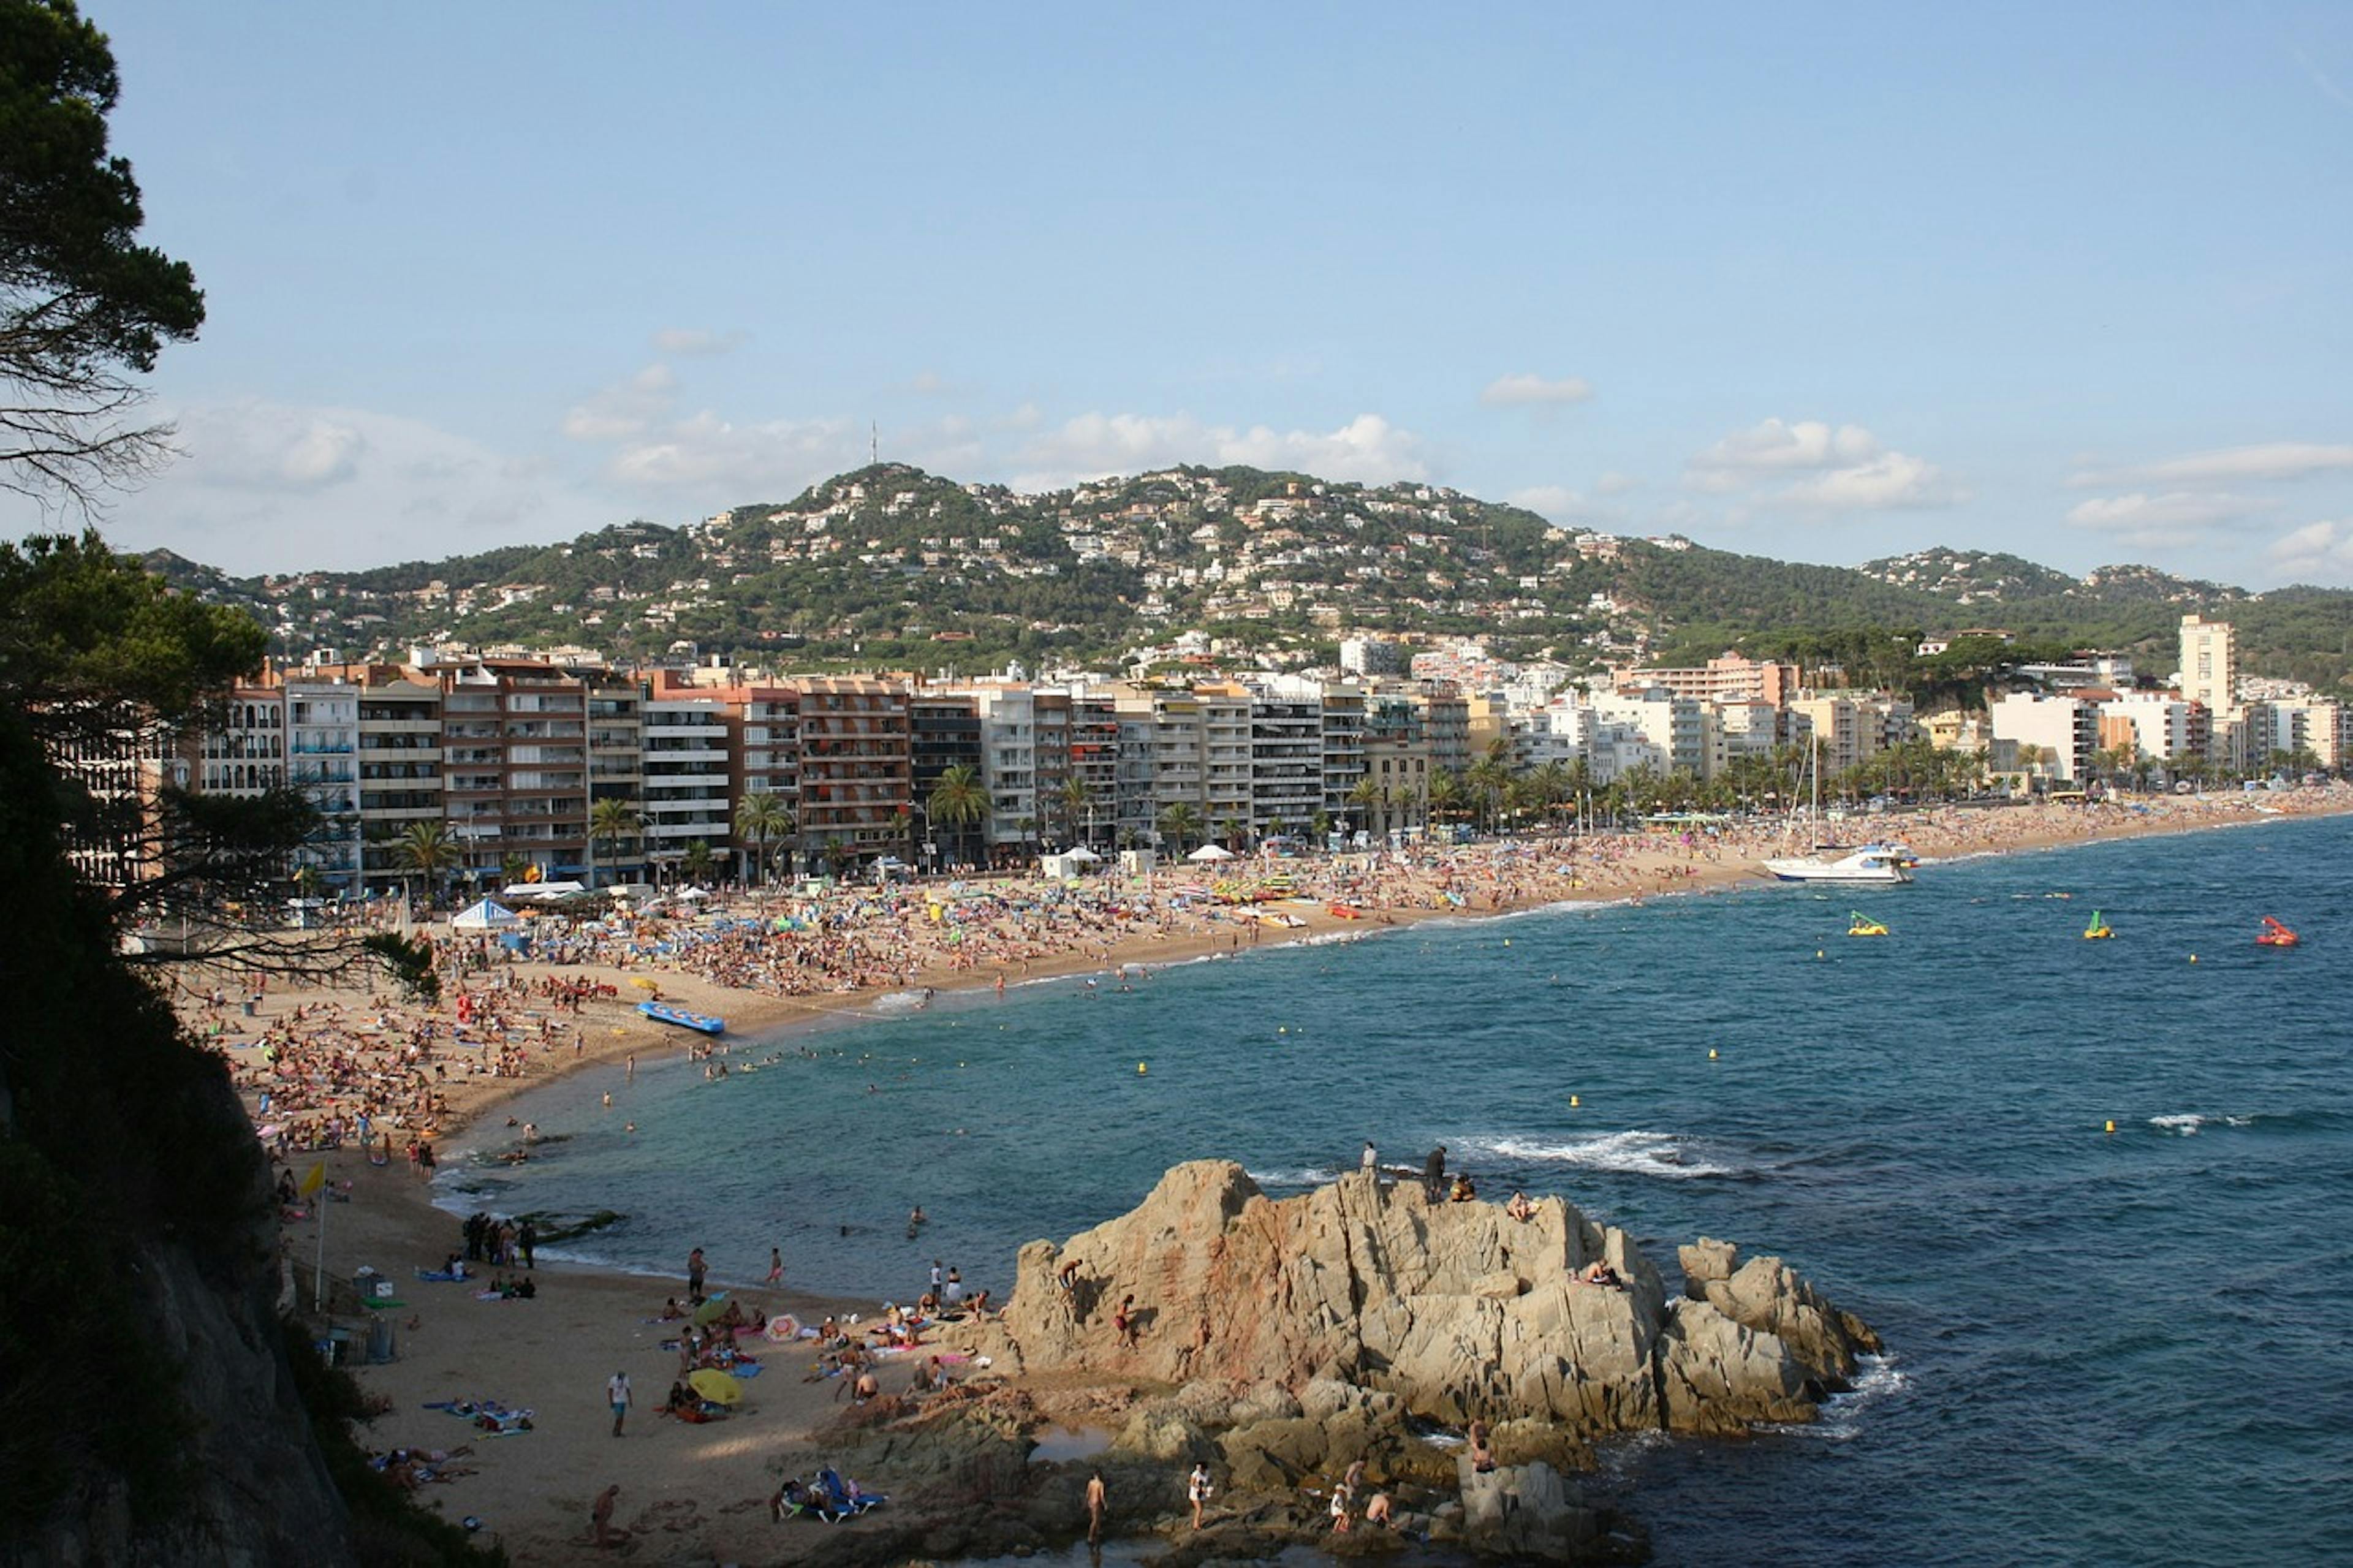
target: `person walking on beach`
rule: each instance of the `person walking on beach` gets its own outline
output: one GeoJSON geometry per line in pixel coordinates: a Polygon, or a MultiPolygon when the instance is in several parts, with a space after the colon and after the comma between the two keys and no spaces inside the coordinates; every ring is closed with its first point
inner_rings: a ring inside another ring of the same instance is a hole
{"type": "Polygon", "coordinates": [[[1085,1489],[1085,1504],[1089,1518],[1088,1542],[1092,1544],[1100,1543],[1103,1519],[1107,1502],[1107,1491],[1101,1473],[1098,1469],[1092,1472],[1085,1489]]]}
{"type": "Polygon", "coordinates": [[[697,1246],[690,1251],[687,1267],[688,1292],[691,1303],[699,1304],[704,1300],[704,1284],[707,1269],[703,1249],[697,1246]]]}
{"type": "Polygon", "coordinates": [[[1445,1167],[1446,1146],[1441,1143],[1435,1146],[1426,1161],[1423,1178],[1424,1188],[1429,1200],[1433,1203],[1442,1201],[1446,1195],[1445,1167]]]}
{"type": "Polygon", "coordinates": [[[608,1382],[608,1398],[614,1415],[612,1435],[617,1437],[622,1436],[625,1417],[632,1402],[632,1393],[629,1379],[625,1372],[617,1371],[608,1382]]]}
{"type": "Polygon", "coordinates": [[[783,1266],[779,1248],[772,1246],[770,1265],[765,1282],[772,1288],[780,1285],[783,1273],[783,1266]]]}

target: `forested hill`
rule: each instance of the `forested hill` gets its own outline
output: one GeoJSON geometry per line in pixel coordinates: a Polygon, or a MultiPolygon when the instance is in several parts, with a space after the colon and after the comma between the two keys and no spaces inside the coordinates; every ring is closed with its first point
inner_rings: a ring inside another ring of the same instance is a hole
{"type": "Polygon", "coordinates": [[[253,609],[291,658],[324,647],[345,658],[398,657],[414,642],[590,646],[624,658],[691,650],[768,657],[797,666],[985,669],[1006,660],[1100,662],[1197,627],[1274,657],[1318,655],[1344,631],[1477,634],[1505,657],[1552,657],[1568,664],[1704,656],[1805,634],[1874,629],[1926,635],[1991,626],[2042,640],[2139,652],[2150,667],[2169,668],[2179,616],[2195,611],[2234,622],[2248,670],[2337,687],[2353,660],[2353,592],[2297,588],[2260,595],[2125,565],[2075,578],[2011,555],[1938,549],[1841,569],[1704,549],[1680,538],[1644,540],[1555,527],[1531,511],[1422,484],[1366,486],[1244,468],[1180,468],[1031,496],[881,463],[821,482],[790,500],[745,505],[684,529],[629,521],[564,542],[368,570],[238,579],[161,552],[149,563],[194,592],[253,609]]]}

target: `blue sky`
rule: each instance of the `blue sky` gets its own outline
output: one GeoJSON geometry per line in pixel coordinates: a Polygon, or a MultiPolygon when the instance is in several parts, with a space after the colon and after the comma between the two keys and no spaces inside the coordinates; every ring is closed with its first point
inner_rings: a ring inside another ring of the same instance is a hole
{"type": "Polygon", "coordinates": [[[168,352],[152,383],[185,456],[104,520],[110,537],[246,570],[370,565],[780,499],[881,451],[955,478],[1041,485],[1182,461],[1264,463],[1353,479],[1418,478],[1533,506],[1561,521],[1839,564],[1933,544],[2011,551],[2072,572],[2126,561],[2251,586],[2353,583],[2353,15],[2345,5],[1588,7],[1266,6],[277,5],[87,0],[123,72],[113,139],[146,193],[149,238],[194,265],[211,305],[202,341],[168,352]]]}

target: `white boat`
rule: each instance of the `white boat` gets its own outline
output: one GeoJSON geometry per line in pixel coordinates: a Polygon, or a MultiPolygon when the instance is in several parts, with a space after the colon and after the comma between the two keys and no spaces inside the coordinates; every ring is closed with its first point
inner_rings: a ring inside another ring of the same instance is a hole
{"type": "Polygon", "coordinates": [[[1893,885],[1908,883],[1914,880],[1903,856],[1885,845],[1865,847],[1831,860],[1820,855],[1800,858],[1768,859],[1764,862],[1765,868],[1777,879],[1788,881],[1893,885]]]}
{"type": "MultiPolygon", "coordinates": [[[[1919,863],[1917,855],[1900,842],[1882,841],[1850,849],[1836,845],[1818,845],[1815,853],[1809,856],[1766,859],[1763,868],[1777,879],[1787,881],[1873,885],[1903,885],[1913,881],[1910,868],[1919,863]]],[[[1807,758],[1812,784],[1811,822],[1821,822],[1820,752],[1818,738],[1807,758]]]]}

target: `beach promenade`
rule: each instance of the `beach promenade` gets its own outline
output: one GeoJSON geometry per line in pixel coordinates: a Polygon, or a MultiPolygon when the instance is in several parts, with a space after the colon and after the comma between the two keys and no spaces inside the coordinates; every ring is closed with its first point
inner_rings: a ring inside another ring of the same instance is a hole
{"type": "MultiPolygon", "coordinates": [[[[417,1280],[459,1246],[458,1222],[435,1208],[408,1150],[420,1140],[522,1141],[488,1121],[517,1090],[584,1068],[617,1072],[707,1043],[636,1015],[650,986],[685,1006],[725,1015],[736,1037],[801,1020],[852,1028],[881,995],[912,987],[970,987],[1166,963],[1293,940],[1370,933],[1430,918],[1487,914],[1561,902],[1704,891],[1757,876],[1757,860],[1784,848],[1778,832],[1482,845],[1338,865],[1308,859],[1226,867],[1210,878],[1292,877],[1295,927],[1238,922],[1228,909],[1182,890],[1204,883],[1187,868],[1081,894],[1031,881],[917,888],[891,899],[860,889],[818,900],[774,900],[764,912],[801,925],[756,942],[719,922],[761,913],[748,898],[690,928],[712,935],[634,931],[641,954],[611,931],[551,935],[544,942],[571,963],[509,963],[503,949],[436,930],[449,961],[441,1004],[427,1012],[366,984],[262,992],[249,1015],[232,977],[187,973],[181,1002],[191,1028],[224,1054],[276,1157],[297,1181],[319,1163],[347,1200],[324,1204],[326,1272],[347,1277],[364,1265],[391,1279],[404,1305],[384,1310],[399,1354],[361,1376],[391,1407],[363,1437],[373,1447],[474,1448],[418,1495],[449,1518],[478,1517],[521,1562],[569,1561],[588,1551],[590,1507],[617,1481],[612,1518],[640,1556],[776,1561],[823,1537],[771,1523],[765,1503],[781,1474],[810,1474],[824,1456],[823,1429],[845,1413],[840,1380],[807,1381],[818,1350],[744,1342],[765,1363],[742,1410],[723,1422],[688,1426],[653,1414],[676,1372],[679,1323],[658,1321],[667,1297],[683,1296],[690,1235],[677,1237],[678,1275],[647,1279],[539,1258],[533,1300],[477,1300],[474,1285],[417,1280]],[[427,1403],[486,1398],[534,1411],[531,1432],[494,1438],[427,1403]],[[612,1436],[606,1381],[619,1370],[631,1377],[636,1399],[622,1437],[612,1436]]],[[[1898,836],[1930,860],[2353,809],[2353,791],[2339,789],[1856,818],[1844,837],[1898,836]]],[[[765,1287],[766,1258],[713,1258],[712,1282],[765,1312],[876,1314],[880,1305],[765,1287]]],[[[307,1277],[314,1259],[322,1205],[298,1198],[284,1226],[290,1265],[307,1277]]],[[[899,1393],[921,1356],[889,1363],[884,1392],[899,1393]]]]}

